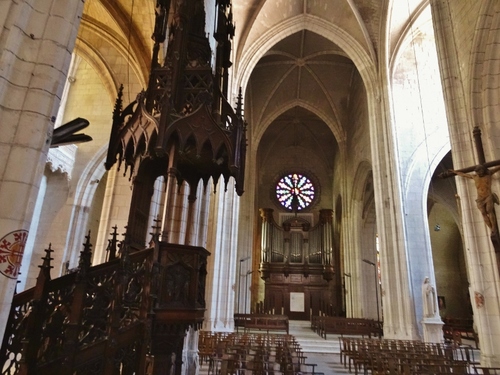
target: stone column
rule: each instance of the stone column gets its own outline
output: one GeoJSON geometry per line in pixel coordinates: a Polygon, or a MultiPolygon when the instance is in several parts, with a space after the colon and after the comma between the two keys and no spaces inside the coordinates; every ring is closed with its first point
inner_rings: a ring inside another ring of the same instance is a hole
{"type": "Polygon", "coordinates": [[[206,248],[207,248],[207,240],[209,221],[209,211],[212,194],[200,184],[198,188],[198,197],[197,201],[198,207],[195,211],[197,213],[197,217],[196,221],[197,223],[196,232],[193,233],[193,244],[206,248]]]}
{"type": "MultiPolygon", "coordinates": [[[[177,170],[173,166],[173,158],[171,158],[167,176],[165,197],[163,206],[162,221],[162,241],[169,242],[170,220],[171,212],[173,204],[173,199],[174,199],[177,186],[176,182],[176,178],[177,170]]],[[[174,155],[173,154],[176,150],[172,148],[170,155],[174,155]]]]}
{"type": "Polygon", "coordinates": [[[43,256],[37,252],[42,249],[37,248],[35,242],[36,235],[40,221],[40,214],[42,210],[43,199],[47,190],[47,179],[44,174],[40,185],[34,213],[29,230],[32,235],[28,237],[23,258],[22,266],[18,280],[19,284],[16,289],[18,293],[36,285],[36,280],[40,270],[38,266],[40,266],[43,256]]]}
{"type": "MultiPolygon", "coordinates": [[[[384,309],[380,311],[380,316],[383,320],[384,338],[413,340],[420,339],[415,311],[408,258],[408,253],[405,238],[405,226],[402,207],[401,179],[394,141],[394,127],[392,121],[390,90],[385,88],[390,87],[389,69],[377,69],[377,74],[373,75],[370,66],[366,66],[365,73],[371,78],[366,80],[366,87],[369,116],[371,163],[372,168],[376,219],[376,231],[380,252],[380,277],[381,281],[380,302],[384,309]]],[[[359,228],[360,223],[348,215],[344,215],[343,219],[346,224],[345,234],[349,237],[349,232],[356,233],[359,238],[363,238],[362,228],[359,228]]],[[[347,188],[343,196],[345,213],[351,212],[352,195],[347,188]]],[[[362,272],[366,268],[361,257],[357,259],[357,269],[362,272]]],[[[351,236],[347,245],[357,247],[363,243],[356,244],[356,239],[351,236]]],[[[381,53],[382,61],[388,58],[386,48],[382,48],[381,53]]],[[[345,171],[347,178],[352,173],[349,169],[345,171]]],[[[363,252],[359,249],[358,255],[363,256],[363,252]]],[[[388,42],[387,35],[383,39],[388,42]]]]}
{"type": "MultiPolygon", "coordinates": [[[[83,8],[83,1],[32,0],[2,1],[2,8],[0,39],[1,52],[0,59],[0,117],[2,121],[2,129],[0,135],[0,239],[2,256],[0,262],[1,281],[0,294],[0,320],[6,321],[10,306],[40,184],[46,161],[58,107],[71,57],[83,8]]],[[[3,337],[4,327],[0,327],[0,337],[3,337]]]]}
{"type": "Polygon", "coordinates": [[[195,375],[199,373],[199,363],[198,346],[199,336],[198,332],[191,328],[187,332],[184,343],[183,358],[182,357],[183,365],[183,374],[188,375],[195,375]]]}
{"type": "MultiPolygon", "coordinates": [[[[474,76],[474,69],[463,69],[464,66],[471,63],[470,56],[487,56],[480,43],[483,33],[491,32],[497,34],[496,25],[488,26],[481,23],[495,18],[497,10],[493,10],[493,4],[498,8],[497,2],[492,2],[492,8],[476,7],[474,2],[469,3],[463,2],[458,3],[448,0],[431,0],[431,7],[442,83],[443,87],[455,170],[477,164],[473,141],[471,119],[482,122],[484,120],[476,117],[484,104],[481,91],[475,97],[474,108],[467,102],[470,94],[465,88],[471,86],[473,82],[481,78],[474,76]],[[461,53],[464,47],[462,41],[470,35],[474,35],[477,44],[470,45],[471,51],[461,53]],[[467,61],[461,61],[460,56],[467,56],[467,61]],[[487,29],[493,27],[492,31],[487,29]]],[[[487,228],[475,203],[476,191],[473,183],[457,177],[456,181],[458,194],[461,198],[461,209],[466,263],[468,267],[469,291],[474,314],[474,322],[481,345],[481,366],[500,367],[500,348],[497,344],[500,340],[500,288],[496,257],[487,228]]],[[[488,48],[496,49],[496,44],[490,44],[488,48]]],[[[490,86],[479,90],[490,90],[490,86]]],[[[480,74],[491,73],[480,71],[480,74]]]]}
{"type": "Polygon", "coordinates": [[[194,187],[189,186],[189,194],[187,198],[187,205],[188,205],[187,209],[186,218],[186,227],[184,237],[184,244],[188,245],[194,243],[190,240],[196,232],[197,222],[197,216],[195,210],[197,207],[196,203],[197,199],[197,191],[192,188],[194,187]]]}
{"type": "Polygon", "coordinates": [[[234,180],[231,179],[227,188],[227,192],[219,190],[212,202],[210,210],[211,221],[208,228],[208,235],[207,248],[211,253],[208,259],[208,271],[206,297],[207,308],[203,325],[206,330],[225,332],[232,332],[234,328],[235,285],[237,262],[237,231],[239,203],[239,199],[236,195],[234,187],[234,180]]]}
{"type": "MultiPolygon", "coordinates": [[[[200,189],[194,190],[192,186],[188,186],[189,194],[187,198],[187,207],[184,206],[184,213],[183,217],[186,217],[186,226],[183,244],[190,245],[200,246],[200,244],[196,243],[195,234],[198,233],[199,220],[195,210],[200,207],[196,205],[197,201],[197,195],[200,189]]],[[[198,344],[199,332],[190,327],[187,333],[184,341],[183,356],[183,369],[182,373],[186,375],[196,375],[199,371],[199,365],[198,344]]]]}
{"type": "Polygon", "coordinates": [[[180,187],[176,186],[173,197],[171,197],[172,201],[171,213],[168,220],[169,224],[169,238],[168,242],[171,243],[185,244],[186,219],[188,211],[188,201],[186,192],[189,188],[188,184],[184,182],[180,187]]]}

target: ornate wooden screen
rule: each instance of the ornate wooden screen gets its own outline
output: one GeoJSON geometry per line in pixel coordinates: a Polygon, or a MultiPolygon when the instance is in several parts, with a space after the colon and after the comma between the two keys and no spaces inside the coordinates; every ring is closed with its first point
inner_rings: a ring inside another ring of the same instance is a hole
{"type": "Polygon", "coordinates": [[[90,267],[90,246],[87,235],[87,242],[84,250],[81,254],[80,264],[76,272],[51,280],[50,275],[51,248],[47,250],[35,287],[18,294],[14,297],[1,351],[2,374],[44,374],[77,375],[112,374],[119,370],[121,374],[145,373],[149,345],[148,332],[148,315],[150,311],[150,296],[151,274],[153,262],[153,248],[137,252],[95,267],[90,267]]]}
{"type": "Polygon", "coordinates": [[[190,327],[197,329],[202,322],[205,309],[205,291],[206,267],[208,252],[205,248],[155,242],[155,247],[130,253],[123,242],[120,257],[90,268],[91,248],[88,237],[77,271],[52,280],[50,276],[51,248],[47,250],[35,287],[18,294],[14,298],[0,354],[1,374],[52,375],[78,375],[179,374],[182,363],[182,344],[186,331],[190,327]],[[176,353],[176,361],[172,363],[172,353],[176,353]]]}

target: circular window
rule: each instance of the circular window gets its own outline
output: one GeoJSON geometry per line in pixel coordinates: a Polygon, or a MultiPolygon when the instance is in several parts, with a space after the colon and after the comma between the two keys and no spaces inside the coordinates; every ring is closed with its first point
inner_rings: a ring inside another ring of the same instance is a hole
{"type": "Polygon", "coordinates": [[[282,206],[289,210],[295,210],[299,211],[309,206],[314,201],[316,194],[314,185],[309,178],[302,174],[296,173],[291,173],[282,177],[277,183],[275,191],[276,197],[282,206]]]}

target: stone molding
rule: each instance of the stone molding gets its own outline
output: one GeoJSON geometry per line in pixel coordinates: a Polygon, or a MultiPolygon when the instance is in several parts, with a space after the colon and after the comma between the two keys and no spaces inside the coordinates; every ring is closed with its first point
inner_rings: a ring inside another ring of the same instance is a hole
{"type": "Polygon", "coordinates": [[[73,168],[74,167],[77,148],[77,145],[68,145],[50,149],[48,153],[47,160],[47,165],[53,173],[58,171],[62,173],[67,174],[68,181],[71,180],[73,168]]]}

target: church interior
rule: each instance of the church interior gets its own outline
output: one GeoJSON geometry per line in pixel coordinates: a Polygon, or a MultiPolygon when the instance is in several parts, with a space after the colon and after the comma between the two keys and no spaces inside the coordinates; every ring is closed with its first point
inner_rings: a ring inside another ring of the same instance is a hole
{"type": "Polygon", "coordinates": [[[477,368],[500,368],[500,243],[497,216],[500,168],[499,85],[500,3],[494,0],[167,0],[8,0],[0,2],[0,249],[1,374],[200,374],[202,332],[229,335],[258,316],[261,325],[303,320],[316,327],[346,321],[376,324],[375,331],[386,340],[405,340],[433,344],[469,340],[480,353],[477,368]]]}

